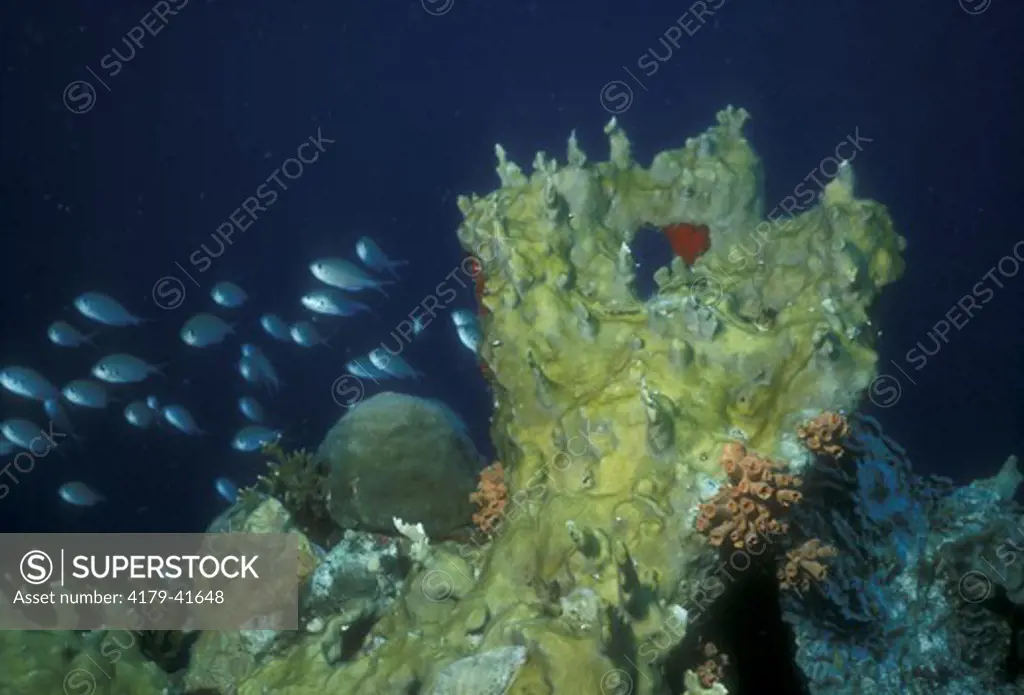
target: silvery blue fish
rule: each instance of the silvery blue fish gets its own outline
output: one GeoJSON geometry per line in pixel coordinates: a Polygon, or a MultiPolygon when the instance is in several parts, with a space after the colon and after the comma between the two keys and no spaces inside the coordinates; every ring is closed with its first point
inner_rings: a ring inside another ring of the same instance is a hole
{"type": "Polygon", "coordinates": [[[337,258],[326,258],[313,261],[309,267],[315,278],[328,285],[342,290],[356,292],[368,289],[375,289],[387,296],[384,286],[395,283],[391,281],[383,281],[372,278],[354,264],[346,260],[337,258]]]}
{"type": "Polygon", "coordinates": [[[101,502],[105,501],[105,497],[83,482],[77,481],[74,481],[62,484],[58,490],[58,494],[62,500],[72,505],[85,507],[92,506],[101,502]]]}
{"type": "Polygon", "coordinates": [[[478,322],[477,316],[472,311],[465,309],[460,309],[452,312],[451,316],[453,323],[456,327],[473,324],[478,322]]]}
{"type": "Polygon", "coordinates": [[[237,501],[239,493],[239,489],[233,481],[225,477],[219,477],[214,482],[215,489],[221,497],[231,504],[233,504],[237,501]]]}
{"type": "Polygon", "coordinates": [[[264,445],[277,442],[281,436],[281,432],[257,425],[251,425],[242,428],[236,433],[232,441],[232,448],[244,452],[250,452],[260,450],[264,445]]]}
{"type": "Polygon", "coordinates": [[[361,261],[368,267],[375,271],[380,272],[388,271],[397,278],[396,268],[408,265],[408,261],[401,260],[393,261],[389,259],[386,255],[371,238],[364,236],[359,239],[356,244],[356,252],[361,261]]]}
{"type": "Polygon", "coordinates": [[[257,368],[271,372],[274,371],[269,359],[264,352],[259,346],[249,343],[244,343],[241,347],[241,354],[245,357],[252,359],[257,368]]]}
{"type": "Polygon", "coordinates": [[[316,313],[335,316],[351,316],[362,312],[371,313],[370,308],[363,303],[350,299],[339,291],[330,288],[308,292],[301,297],[301,303],[307,309],[316,313]]]}
{"type": "Polygon", "coordinates": [[[45,438],[45,431],[34,423],[26,419],[20,418],[12,418],[0,422],[0,434],[8,441],[20,449],[28,450],[33,453],[39,453],[32,450],[38,449],[36,442],[41,438],[45,438]]]}
{"type": "Polygon", "coordinates": [[[211,297],[217,305],[227,308],[236,308],[242,306],[248,298],[244,290],[234,283],[225,281],[216,283],[211,290],[211,297]]]}
{"type": "Polygon", "coordinates": [[[79,379],[71,382],[64,387],[61,392],[66,400],[74,405],[91,408],[100,409],[106,408],[111,401],[105,386],[100,383],[86,379],[79,379]]]}
{"type": "Polygon", "coordinates": [[[384,374],[393,378],[401,379],[410,378],[418,379],[423,375],[411,367],[400,355],[391,353],[381,348],[372,351],[369,356],[372,365],[384,374]]]}
{"type": "Polygon", "coordinates": [[[47,336],[51,343],[58,346],[67,347],[76,347],[87,343],[93,346],[92,339],[96,334],[85,335],[72,325],[65,321],[60,320],[53,323],[48,327],[47,336]]]}
{"type": "Polygon", "coordinates": [[[463,309],[452,312],[452,320],[461,343],[475,354],[479,354],[479,348],[482,338],[482,329],[480,325],[479,320],[475,314],[468,310],[463,309]]]}
{"type": "Polygon", "coordinates": [[[464,346],[475,354],[479,354],[479,349],[482,338],[481,330],[479,326],[475,324],[469,324],[465,325],[457,326],[456,331],[460,341],[464,346]]]}
{"type": "Polygon", "coordinates": [[[42,401],[59,396],[59,392],[56,386],[38,372],[30,368],[17,366],[9,366],[0,370],[0,386],[13,394],[34,400],[42,401]]]}
{"type": "Polygon", "coordinates": [[[254,398],[250,396],[243,396],[238,399],[238,406],[241,413],[249,420],[256,423],[262,423],[265,419],[265,412],[261,404],[254,398]]]}
{"type": "Polygon", "coordinates": [[[275,339],[284,342],[291,342],[288,326],[281,318],[274,314],[265,314],[260,317],[260,325],[266,333],[275,339]]]}
{"type": "Polygon", "coordinates": [[[110,296],[97,292],[86,292],[76,298],[73,303],[75,308],[85,317],[105,325],[114,326],[131,326],[138,325],[150,321],[131,314],[124,306],[110,296]]]}
{"type": "Polygon", "coordinates": [[[282,383],[275,368],[268,358],[262,352],[258,352],[249,357],[253,362],[258,372],[260,381],[267,384],[271,391],[278,391],[282,383]]]}
{"type": "Polygon", "coordinates": [[[158,413],[144,401],[133,401],[126,406],[124,410],[124,416],[126,421],[133,426],[142,429],[147,429],[152,425],[158,413]]]}
{"type": "Polygon", "coordinates": [[[162,409],[159,401],[157,397],[153,395],[149,395],[145,400],[146,405],[151,409],[158,412],[162,409]]]}
{"type": "Polygon", "coordinates": [[[260,375],[253,359],[248,356],[243,356],[237,364],[239,372],[244,379],[251,383],[260,383],[260,375]]]}
{"type": "Polygon", "coordinates": [[[219,317],[208,313],[198,313],[186,321],[180,332],[181,339],[189,346],[202,348],[221,343],[227,336],[234,333],[234,326],[228,323],[219,317]]]}
{"type": "Polygon", "coordinates": [[[71,436],[77,440],[81,440],[75,433],[74,427],[62,406],[58,397],[44,401],[44,409],[47,415],[58,430],[71,436]]]}
{"type": "Polygon", "coordinates": [[[206,434],[197,425],[192,415],[184,406],[173,404],[164,407],[161,412],[163,419],[174,428],[188,435],[199,435],[206,434]]]}
{"type": "Polygon", "coordinates": [[[345,366],[347,371],[358,378],[366,378],[376,381],[390,378],[391,376],[374,367],[368,356],[366,357],[349,361],[345,366]]]}
{"type": "Polygon", "coordinates": [[[242,358],[239,363],[239,370],[243,377],[251,383],[264,383],[273,391],[279,390],[280,380],[277,372],[270,360],[257,346],[250,344],[242,344],[242,358]]]}
{"type": "Polygon", "coordinates": [[[303,347],[313,347],[317,345],[321,345],[330,346],[327,340],[322,337],[316,328],[312,323],[303,320],[295,322],[290,328],[290,335],[295,343],[303,347]]]}
{"type": "Polygon", "coordinates": [[[159,366],[151,365],[143,360],[128,354],[118,353],[104,357],[93,366],[91,374],[98,379],[107,383],[116,384],[139,383],[147,379],[150,375],[155,374],[164,375],[159,366]]]}

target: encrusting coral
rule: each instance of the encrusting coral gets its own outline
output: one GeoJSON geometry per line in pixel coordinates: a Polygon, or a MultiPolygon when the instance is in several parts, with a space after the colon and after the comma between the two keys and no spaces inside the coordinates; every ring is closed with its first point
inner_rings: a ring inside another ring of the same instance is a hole
{"type": "Polygon", "coordinates": [[[854,695],[865,692],[926,692],[944,695],[971,693],[1015,695],[1024,689],[1024,655],[1015,647],[1013,634],[1019,627],[1021,612],[1012,605],[1011,580],[1021,507],[1011,501],[1022,479],[1012,459],[996,476],[957,489],[949,479],[915,473],[905,450],[884,431],[876,419],[853,413],[842,415],[848,430],[839,457],[821,449],[803,473],[805,500],[791,509],[792,545],[809,538],[787,554],[787,563],[778,576],[782,587],[797,590],[780,593],[783,617],[793,630],[796,661],[810,695],[854,695]],[[1005,593],[993,589],[1000,582],[1005,593]]]}

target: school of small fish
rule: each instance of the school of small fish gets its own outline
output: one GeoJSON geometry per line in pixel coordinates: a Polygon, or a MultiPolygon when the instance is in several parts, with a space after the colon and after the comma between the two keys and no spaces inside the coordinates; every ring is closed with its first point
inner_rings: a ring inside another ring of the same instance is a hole
{"type": "MultiPolygon", "coordinates": [[[[331,347],[330,336],[323,336],[320,328],[334,319],[374,313],[370,306],[350,295],[372,289],[387,297],[386,287],[398,282],[397,269],[409,264],[404,260],[391,260],[371,238],[363,236],[354,248],[363,267],[339,257],[320,258],[307,265],[312,276],[324,285],[304,293],[296,304],[313,314],[313,321],[303,318],[289,322],[274,313],[263,313],[258,321],[262,333],[274,341],[309,349],[321,346],[331,347]],[[389,273],[393,279],[382,280],[373,273],[389,273]]],[[[163,377],[170,362],[154,364],[132,354],[113,352],[94,361],[88,376],[73,380],[59,387],[31,366],[11,365],[0,368],[0,388],[17,397],[41,403],[52,427],[82,443],[63,404],[82,409],[105,410],[111,403],[124,402],[120,389],[151,382],[154,377],[163,377]]],[[[144,325],[155,320],[134,315],[118,300],[100,291],[87,291],[74,299],[72,305],[79,315],[97,328],[87,333],[67,321],[57,319],[46,328],[49,342],[61,348],[98,348],[104,327],[131,327],[144,325]]],[[[154,394],[129,399],[121,414],[128,426],[141,430],[162,428],[193,437],[207,435],[184,403],[164,403],[154,394]]],[[[246,394],[237,398],[237,409],[245,422],[231,437],[230,447],[239,452],[257,452],[284,437],[284,430],[267,425],[268,413],[254,395],[246,394]]],[[[378,347],[363,356],[346,362],[346,370],[355,377],[375,380],[420,379],[424,376],[400,355],[378,347]]],[[[185,346],[202,350],[230,341],[240,325],[209,311],[201,311],[186,319],[178,334],[185,346]]],[[[273,363],[257,344],[241,343],[236,370],[248,385],[275,395],[283,384],[273,363]]],[[[47,431],[28,418],[11,417],[0,420],[0,460],[24,450],[38,454],[32,447],[47,431]]],[[[476,313],[459,309],[450,316],[460,343],[476,355],[479,351],[482,331],[476,313]]],[[[105,495],[89,484],[75,479],[58,486],[58,497],[71,506],[90,507],[105,501],[105,495]]],[[[221,280],[210,289],[210,298],[219,310],[236,310],[251,299],[239,284],[221,280]]],[[[233,504],[240,488],[227,477],[218,477],[212,485],[219,496],[233,504]]],[[[412,336],[419,336],[426,326],[422,318],[413,319],[412,336]]]]}

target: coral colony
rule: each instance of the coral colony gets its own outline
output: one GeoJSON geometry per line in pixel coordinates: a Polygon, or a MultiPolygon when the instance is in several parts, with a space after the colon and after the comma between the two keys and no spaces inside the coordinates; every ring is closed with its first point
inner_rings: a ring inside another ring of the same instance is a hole
{"type": "MultiPolygon", "coordinates": [[[[799,214],[765,219],[762,166],[742,133],[748,113],[729,106],[706,132],[642,165],[633,159],[627,136],[614,120],[607,125],[610,158],[592,162],[572,136],[563,162],[538,152],[528,174],[497,146],[497,190],[459,198],[459,240],[471,258],[479,304],[481,369],[495,396],[491,435],[499,460],[487,466],[449,413],[435,402],[396,394],[378,394],[345,414],[315,453],[268,451],[274,462],[258,488],[246,490],[210,530],[297,533],[303,538],[300,632],[200,633],[173,683],[181,692],[250,695],[502,695],[662,695],[742,692],[998,694],[1022,693],[1021,659],[1024,527],[1012,498],[1022,478],[1012,456],[994,476],[965,487],[913,472],[906,453],[857,407],[878,366],[869,309],[903,270],[903,241],[884,205],[856,197],[848,162],[799,214]],[[658,291],[647,301],[636,297],[630,244],[640,229],[662,229],[678,257],[655,274],[658,291]]],[[[25,692],[58,689],[63,673],[103,652],[105,635],[69,637],[47,653],[63,662],[5,669],[5,679],[25,692]]],[[[169,678],[135,652],[92,686],[98,693],[161,693],[169,678]]]]}

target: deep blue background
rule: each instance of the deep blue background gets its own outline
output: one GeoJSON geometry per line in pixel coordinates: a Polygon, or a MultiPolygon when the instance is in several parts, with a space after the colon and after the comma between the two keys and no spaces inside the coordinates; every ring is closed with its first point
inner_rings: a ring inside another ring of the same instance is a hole
{"type": "MultiPolygon", "coordinates": [[[[2,310],[3,362],[36,366],[60,383],[85,374],[98,352],[61,350],[46,343],[45,328],[55,317],[75,318],[67,305],[82,290],[105,290],[156,323],[137,329],[106,329],[98,339],[103,351],[128,351],[159,361],[180,359],[146,389],[190,406],[210,436],[202,439],[132,430],[120,419],[120,404],[103,413],[73,413],[85,444],[45,458],[0,501],[0,530],[199,530],[223,505],[211,488],[218,474],[250,483],[262,464],[227,448],[239,420],[233,400],[245,391],[234,369],[237,344],[190,352],[176,337],[183,320],[211,303],[205,293],[216,279],[235,279],[252,294],[242,337],[256,339],[255,315],[267,309],[298,317],[297,297],[313,284],[305,265],[317,255],[349,254],[356,237],[367,234],[415,265],[390,301],[370,296],[381,317],[346,320],[332,350],[268,346],[287,386],[278,399],[264,398],[294,445],[314,446],[341,412],[329,391],[349,352],[369,349],[460,261],[455,194],[494,189],[493,146],[498,141],[525,167],[539,148],[564,158],[564,142],[573,127],[591,157],[604,158],[602,86],[625,73],[659,38],[687,8],[687,2],[456,2],[444,16],[430,16],[417,1],[362,3],[191,0],[99,93],[91,111],[73,115],[61,100],[66,84],[89,75],[154,3],[5,2],[0,31],[2,58],[2,310]],[[175,268],[317,128],[337,142],[219,260],[176,312],[158,310],[150,295],[154,282],[175,268]],[[57,500],[56,487],[69,478],[87,481],[110,498],[102,507],[75,510],[57,500]]],[[[883,359],[900,359],[1021,237],[1022,7],[1003,0],[972,17],[953,0],[756,2],[729,0],[710,23],[683,41],[620,115],[641,162],[703,130],[729,102],[754,114],[747,133],[766,164],[768,208],[786,195],[854,128],[874,140],[855,160],[859,193],[886,202],[908,243],[906,277],[884,293],[880,308],[883,359]]],[[[918,469],[966,479],[993,472],[1008,453],[1024,453],[1024,344],[1020,327],[1024,273],[1016,277],[905,386],[900,402],[878,413],[887,431],[908,449],[918,469]]],[[[484,447],[490,398],[474,363],[444,319],[406,356],[429,376],[412,391],[444,398],[468,420],[484,447]]],[[[37,407],[4,395],[1,414],[44,419],[37,407]]],[[[456,306],[473,307],[472,294],[462,292],[456,306]]]]}

